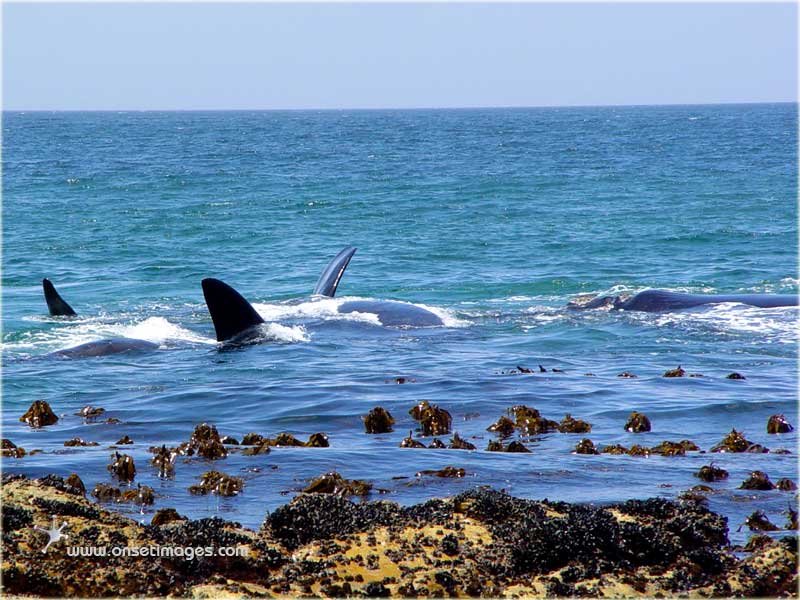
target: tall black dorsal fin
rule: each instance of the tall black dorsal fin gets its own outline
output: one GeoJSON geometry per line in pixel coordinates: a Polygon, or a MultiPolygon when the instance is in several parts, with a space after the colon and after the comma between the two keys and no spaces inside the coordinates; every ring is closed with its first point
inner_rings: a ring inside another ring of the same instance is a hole
{"type": "Polygon", "coordinates": [[[217,279],[207,278],[202,280],[202,287],[206,303],[214,325],[218,342],[228,340],[257,325],[264,323],[262,318],[245,298],[229,285],[217,279]]]}
{"type": "Polygon", "coordinates": [[[315,295],[321,295],[329,297],[334,297],[340,280],[352,257],[356,251],[356,247],[346,247],[333,258],[322,273],[317,283],[313,293],[315,295]]]}
{"type": "Polygon", "coordinates": [[[74,316],[77,314],[68,303],[64,301],[57,291],[52,283],[49,279],[45,278],[42,283],[45,299],[51,316],[74,316]]]}

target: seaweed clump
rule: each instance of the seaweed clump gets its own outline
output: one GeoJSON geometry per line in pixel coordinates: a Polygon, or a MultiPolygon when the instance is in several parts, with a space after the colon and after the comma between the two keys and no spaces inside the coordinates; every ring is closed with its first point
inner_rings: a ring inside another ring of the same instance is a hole
{"type": "Polygon", "coordinates": [[[410,409],[409,413],[413,419],[419,422],[422,436],[428,436],[445,435],[451,433],[451,428],[452,418],[449,412],[424,400],[410,409]]]}
{"type": "Polygon", "coordinates": [[[771,481],[766,473],[761,471],[753,471],[747,479],[740,485],[740,489],[755,490],[772,490],[776,488],[775,484],[771,481]]]}
{"type": "Polygon", "coordinates": [[[371,434],[389,433],[393,431],[392,426],[395,422],[395,420],[387,410],[379,406],[370,410],[368,414],[363,418],[364,422],[366,433],[371,434]]]}
{"type": "Polygon", "coordinates": [[[123,454],[116,452],[112,456],[112,461],[107,467],[113,476],[121,481],[128,482],[132,481],[135,477],[136,469],[133,458],[129,455],[123,454]]]}
{"type": "Polygon", "coordinates": [[[727,479],[730,476],[727,470],[715,466],[713,464],[705,465],[696,473],[694,475],[704,481],[711,482],[727,479]]]}
{"type": "Polygon", "coordinates": [[[25,413],[19,418],[20,422],[27,423],[30,427],[37,428],[54,424],[58,422],[58,418],[52,410],[49,404],[43,400],[35,400],[25,413]]]}
{"type": "Polygon", "coordinates": [[[793,431],[793,427],[782,413],[781,415],[772,415],[769,419],[767,425],[767,434],[774,434],[787,433],[793,431]]]}
{"type": "Polygon", "coordinates": [[[244,486],[244,482],[242,478],[230,476],[224,473],[214,470],[202,474],[200,485],[193,485],[189,487],[189,493],[196,495],[206,495],[211,493],[227,497],[234,496],[240,493],[244,486]]]}
{"type": "Polygon", "coordinates": [[[747,452],[754,444],[745,438],[744,434],[734,429],[732,429],[730,433],[718,444],[711,448],[710,452],[725,452],[734,453],[747,452]]]}
{"type": "Polygon", "coordinates": [[[651,423],[649,419],[645,414],[633,411],[630,415],[624,427],[626,431],[633,433],[647,432],[651,431],[651,423]]]}
{"type": "Polygon", "coordinates": [[[562,433],[587,433],[591,432],[592,426],[588,422],[573,418],[570,414],[566,414],[563,420],[558,424],[558,431],[562,433]]]}
{"type": "Polygon", "coordinates": [[[27,452],[23,447],[19,447],[15,444],[9,439],[3,437],[2,442],[2,457],[21,458],[25,456],[27,452]]]}
{"type": "Polygon", "coordinates": [[[306,488],[302,490],[305,493],[312,493],[329,494],[341,496],[367,496],[372,490],[372,484],[361,480],[350,480],[344,479],[338,472],[329,472],[313,480],[306,488]]]}

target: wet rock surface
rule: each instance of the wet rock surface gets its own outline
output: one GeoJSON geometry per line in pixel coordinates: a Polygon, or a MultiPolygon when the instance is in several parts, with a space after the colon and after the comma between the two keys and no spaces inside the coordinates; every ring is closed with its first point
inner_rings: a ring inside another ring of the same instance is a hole
{"type": "MultiPolygon", "coordinates": [[[[172,509],[161,509],[147,526],[59,488],[58,478],[30,480],[23,477],[5,480],[3,487],[3,593],[42,596],[251,596],[292,597],[313,595],[326,597],[561,596],[779,596],[792,597],[797,586],[797,544],[793,538],[775,539],[763,536],[742,559],[728,544],[726,520],[695,501],[637,500],[603,506],[524,500],[494,490],[474,490],[408,507],[385,501],[355,503],[334,494],[302,494],[268,515],[257,533],[218,518],[187,521],[172,509]],[[237,556],[210,555],[153,559],[110,553],[91,559],[68,555],[64,546],[136,546],[240,548],[237,556]],[[66,524],[67,539],[56,542],[50,552],[40,552],[48,537],[32,526],[51,527],[53,513],[66,524]]],[[[751,524],[768,526],[757,518],[751,524]]]]}
{"type": "Polygon", "coordinates": [[[794,430],[793,426],[789,422],[784,415],[772,415],[769,419],[767,425],[767,433],[771,434],[788,433],[794,430]]]}

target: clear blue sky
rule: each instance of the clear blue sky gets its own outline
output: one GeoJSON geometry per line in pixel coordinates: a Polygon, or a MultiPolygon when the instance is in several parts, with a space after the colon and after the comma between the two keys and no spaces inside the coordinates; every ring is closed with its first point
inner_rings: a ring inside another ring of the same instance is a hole
{"type": "Polygon", "coordinates": [[[454,5],[112,4],[3,4],[3,105],[6,110],[63,109],[214,109],[434,107],[695,103],[797,101],[797,8],[795,4],[573,4],[454,5]]]}

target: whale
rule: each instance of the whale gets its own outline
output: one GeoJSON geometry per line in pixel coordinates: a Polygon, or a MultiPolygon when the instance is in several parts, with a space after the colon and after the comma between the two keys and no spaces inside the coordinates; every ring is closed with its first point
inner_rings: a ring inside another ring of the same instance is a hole
{"type": "MultiPolygon", "coordinates": [[[[73,347],[51,352],[47,356],[53,358],[64,358],[68,359],[105,356],[126,353],[151,351],[158,349],[158,344],[144,340],[124,337],[116,337],[92,341],[73,347]]],[[[45,277],[42,282],[45,299],[50,316],[69,317],[78,316],[75,311],[60,295],[51,281],[45,277]]]]}
{"type": "MultiPolygon", "coordinates": [[[[433,312],[410,303],[391,300],[354,300],[345,302],[338,306],[337,310],[340,314],[359,313],[375,314],[382,325],[392,327],[431,327],[440,326],[444,324],[441,318],[433,312]]],[[[357,249],[353,247],[346,247],[330,261],[329,265],[324,269],[314,291],[314,296],[334,297],[344,272],[357,249]]]]}
{"type": "Polygon", "coordinates": [[[599,295],[588,301],[568,303],[568,308],[575,309],[584,309],[607,308],[615,310],[650,312],[667,312],[683,310],[703,306],[724,303],[737,303],[764,308],[799,306],[800,302],[800,296],[791,294],[694,294],[655,289],[649,289],[629,297],[609,295],[599,295]]]}
{"type": "MultiPolygon", "coordinates": [[[[200,281],[205,301],[214,325],[217,341],[232,345],[244,344],[259,340],[262,332],[261,327],[265,322],[248,300],[234,288],[220,279],[206,278],[200,281]]],[[[338,306],[337,310],[340,314],[359,313],[375,314],[382,325],[392,327],[432,327],[444,325],[440,317],[427,309],[405,302],[390,300],[348,300],[338,306]]],[[[357,249],[349,245],[343,249],[330,261],[321,274],[311,296],[312,301],[335,297],[343,275],[357,249]]]]}

